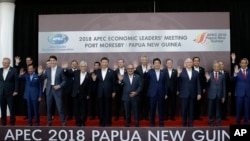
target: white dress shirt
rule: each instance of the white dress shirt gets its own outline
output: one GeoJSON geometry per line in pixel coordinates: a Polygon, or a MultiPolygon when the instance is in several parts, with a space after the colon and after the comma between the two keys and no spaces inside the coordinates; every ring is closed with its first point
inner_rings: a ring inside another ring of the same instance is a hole
{"type": "Polygon", "coordinates": [[[10,67],[3,69],[3,77],[5,81],[6,78],[10,67]]]}
{"type": "Polygon", "coordinates": [[[80,75],[80,85],[83,83],[86,76],[86,72],[81,72],[80,75]]]}
{"type": "Polygon", "coordinates": [[[194,71],[195,70],[199,72],[199,67],[194,67],[194,71]]]}
{"type": "Polygon", "coordinates": [[[192,76],[192,69],[188,70],[190,69],[187,69],[187,73],[188,73],[189,80],[191,80],[192,76]]]}
{"type": "Polygon", "coordinates": [[[142,66],[142,69],[143,73],[147,72],[147,66],[140,65],[142,66]]]}
{"type": "Polygon", "coordinates": [[[125,70],[124,66],[123,68],[119,68],[119,71],[120,75],[124,75],[125,70]]]}
{"type": "Polygon", "coordinates": [[[104,81],[107,73],[107,69],[109,68],[104,68],[106,69],[101,69],[102,77],[104,81]]]}
{"type": "Polygon", "coordinates": [[[172,69],[168,69],[169,77],[170,79],[172,74],[172,69]]]}
{"type": "Polygon", "coordinates": [[[132,85],[133,79],[133,75],[129,75],[130,84],[132,85]]]}
{"type": "Polygon", "coordinates": [[[156,75],[157,79],[158,82],[159,80],[160,74],[160,70],[155,70],[156,75]]]}
{"type": "Polygon", "coordinates": [[[55,81],[56,73],[57,66],[53,67],[51,67],[51,85],[55,85],[55,81]]]}

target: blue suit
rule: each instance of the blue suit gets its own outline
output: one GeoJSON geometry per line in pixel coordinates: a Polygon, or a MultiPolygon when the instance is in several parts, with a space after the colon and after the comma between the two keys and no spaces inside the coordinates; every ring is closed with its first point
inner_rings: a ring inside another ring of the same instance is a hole
{"type": "Polygon", "coordinates": [[[222,115],[222,98],[225,98],[226,96],[226,87],[225,76],[222,74],[218,72],[218,80],[215,79],[215,75],[213,74],[216,72],[211,72],[210,75],[211,76],[207,83],[208,89],[207,97],[208,99],[208,109],[209,125],[212,126],[213,126],[213,122],[214,110],[216,110],[216,122],[217,126],[220,126],[220,123],[222,115]]]}
{"type": "Polygon", "coordinates": [[[155,69],[152,69],[148,71],[147,76],[149,80],[148,94],[150,101],[150,124],[151,126],[155,126],[155,120],[156,106],[158,102],[158,106],[159,118],[160,126],[164,126],[164,103],[165,97],[167,94],[167,86],[166,71],[162,70],[160,70],[159,80],[157,80],[157,77],[155,69]]]}
{"type": "Polygon", "coordinates": [[[47,68],[45,71],[45,73],[40,76],[44,79],[48,78],[47,79],[46,88],[47,106],[48,110],[47,111],[47,116],[48,124],[50,127],[52,120],[52,110],[53,98],[54,98],[60,118],[62,125],[66,125],[66,121],[65,118],[63,105],[62,98],[62,88],[65,84],[66,82],[66,78],[64,74],[64,70],[60,67],[58,65],[56,70],[55,77],[55,81],[53,86],[51,80],[52,79],[51,72],[52,71],[51,68],[47,68]],[[60,85],[60,88],[56,90],[52,87],[55,85],[60,85]]]}
{"type": "Polygon", "coordinates": [[[240,124],[241,116],[242,115],[241,112],[243,106],[244,108],[244,124],[248,124],[249,116],[250,92],[250,80],[249,69],[246,70],[247,76],[246,74],[246,79],[244,78],[242,70],[240,70],[236,76],[232,76],[231,79],[233,81],[235,81],[236,85],[235,84],[235,88],[236,106],[236,123],[239,124],[240,124]]]}
{"type": "Polygon", "coordinates": [[[22,76],[20,76],[21,79],[25,79],[25,83],[24,100],[25,98],[27,102],[28,114],[28,125],[32,126],[32,119],[34,115],[35,117],[35,125],[38,126],[40,125],[39,105],[39,100],[38,102],[39,97],[42,97],[42,82],[36,73],[32,73],[31,75],[26,73],[22,76]]]}
{"type": "Polygon", "coordinates": [[[126,120],[126,126],[130,126],[131,120],[131,111],[133,108],[135,122],[135,126],[139,126],[139,100],[141,91],[143,86],[141,76],[137,74],[134,74],[132,80],[132,85],[130,82],[129,75],[126,73],[125,72],[123,80],[120,85],[124,86],[123,87],[122,97],[122,101],[124,101],[125,116],[126,120]],[[136,92],[136,96],[132,97],[130,97],[130,93],[132,92],[136,92]]]}
{"type": "Polygon", "coordinates": [[[193,70],[192,71],[192,76],[190,80],[188,74],[188,73],[186,68],[184,68],[178,78],[179,88],[180,95],[178,96],[181,98],[182,116],[182,124],[183,126],[187,126],[187,118],[189,118],[189,121],[188,126],[193,126],[194,108],[194,102],[196,101],[198,93],[199,94],[201,94],[201,87],[199,79],[199,74],[197,71],[193,70]]]}

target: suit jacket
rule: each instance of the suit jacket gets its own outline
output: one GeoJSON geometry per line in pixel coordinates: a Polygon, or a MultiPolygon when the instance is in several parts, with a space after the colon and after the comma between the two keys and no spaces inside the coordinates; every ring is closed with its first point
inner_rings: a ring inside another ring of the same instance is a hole
{"type": "Polygon", "coordinates": [[[66,93],[71,93],[72,91],[74,81],[74,77],[73,72],[75,72],[71,69],[67,69],[67,71],[69,74],[73,74],[71,75],[67,75],[67,73],[65,73],[66,75],[65,74],[66,78],[66,82],[64,87],[63,88],[66,93]]]}
{"type": "Polygon", "coordinates": [[[25,79],[25,86],[24,99],[38,100],[38,98],[42,96],[42,82],[38,76],[38,74],[37,73],[33,73],[33,76],[31,81],[30,78],[30,74],[26,73],[23,75],[18,77],[22,78],[20,79],[25,79]]]}
{"type": "Polygon", "coordinates": [[[124,101],[128,101],[132,99],[136,100],[139,100],[139,95],[142,89],[142,83],[140,75],[136,74],[133,75],[132,84],[130,84],[130,81],[129,76],[126,72],[124,75],[124,77],[121,83],[121,84],[123,87],[122,100],[124,101]],[[134,97],[132,98],[128,95],[132,92],[133,92],[133,91],[137,93],[138,94],[134,97]]]}
{"type": "MultiPolygon", "coordinates": [[[[53,85],[60,85],[61,88],[55,91],[58,93],[62,93],[62,88],[65,84],[66,82],[66,78],[64,74],[64,70],[61,67],[57,66],[57,68],[55,76],[55,84],[53,85]]],[[[46,94],[48,95],[50,93],[51,87],[51,68],[47,68],[45,71],[45,73],[40,76],[42,79],[43,80],[47,78],[46,89],[46,94]]]]}
{"type": "Polygon", "coordinates": [[[115,77],[115,73],[112,69],[108,68],[107,71],[104,81],[102,75],[102,71],[101,69],[97,70],[97,77],[96,81],[98,82],[97,91],[98,91],[97,94],[98,98],[103,98],[103,97],[107,98],[111,98],[112,97],[112,93],[116,93],[116,88],[117,82],[115,77]]]}
{"type": "MultiPolygon", "coordinates": [[[[199,70],[198,75],[199,73],[199,80],[200,78],[199,82],[200,80],[200,85],[202,90],[206,88],[206,83],[205,70],[203,67],[199,66],[199,70]]],[[[193,68],[194,70],[194,67],[193,68]]]]}
{"type": "Polygon", "coordinates": [[[16,69],[12,67],[10,67],[5,80],[4,81],[3,74],[3,68],[0,68],[0,95],[2,95],[4,90],[5,90],[5,94],[10,95],[12,96],[14,92],[18,92],[18,74],[16,69]]]}
{"type": "Polygon", "coordinates": [[[244,97],[242,96],[248,95],[246,96],[250,97],[250,72],[249,74],[250,70],[248,68],[246,71],[247,74],[247,78],[246,79],[244,78],[242,70],[241,69],[235,77],[234,74],[231,78],[233,82],[234,80],[236,84],[235,85],[235,96],[244,97]]]}
{"type": "Polygon", "coordinates": [[[186,98],[190,97],[193,98],[197,98],[197,95],[200,94],[201,94],[201,88],[199,76],[198,72],[194,70],[192,70],[192,76],[190,81],[186,68],[184,68],[181,73],[179,77],[178,76],[179,90],[180,94],[180,98],[186,98]]]}
{"type": "Polygon", "coordinates": [[[163,97],[166,95],[167,95],[167,87],[166,72],[162,70],[160,70],[160,74],[159,79],[157,82],[157,78],[155,70],[156,69],[152,69],[148,71],[147,76],[149,80],[148,95],[149,97],[153,97],[156,96],[157,92],[159,92],[160,96],[163,97]]]}
{"type": "MultiPolygon", "coordinates": [[[[117,94],[122,94],[122,93],[123,89],[122,91],[123,87],[122,86],[118,84],[117,87],[117,94]]],[[[118,67],[115,71],[116,76],[116,80],[118,80],[118,74],[120,74],[120,71],[118,67]]],[[[124,67],[124,75],[126,73],[126,69],[124,67]]]]}
{"type": "Polygon", "coordinates": [[[172,73],[170,78],[169,74],[170,75],[167,68],[166,70],[165,68],[166,73],[167,87],[169,93],[168,94],[174,93],[175,95],[177,91],[177,70],[176,69],[172,69],[172,73]]]}
{"type": "Polygon", "coordinates": [[[74,79],[73,84],[72,95],[71,93],[72,97],[73,97],[77,96],[78,92],[80,94],[80,98],[85,98],[90,95],[90,86],[91,78],[90,74],[86,72],[86,74],[85,78],[82,83],[81,85],[80,82],[80,76],[81,72],[80,70],[76,70],[75,72],[74,70],[74,79]]]}
{"type": "Polygon", "coordinates": [[[208,99],[215,99],[216,97],[220,99],[223,98],[227,97],[226,96],[226,92],[225,77],[223,74],[219,73],[218,74],[218,79],[216,82],[214,72],[211,72],[210,75],[211,76],[207,83],[208,85],[208,91],[207,95],[208,99]]]}
{"type": "Polygon", "coordinates": [[[136,73],[141,76],[141,78],[143,82],[143,89],[147,89],[148,87],[148,79],[146,74],[148,73],[146,71],[145,75],[142,68],[142,65],[140,65],[136,68],[135,73],[136,73]]]}
{"type": "Polygon", "coordinates": [[[224,70],[223,71],[222,75],[223,74],[225,78],[226,94],[226,98],[227,96],[227,94],[232,91],[231,85],[231,81],[229,72],[224,70]]]}

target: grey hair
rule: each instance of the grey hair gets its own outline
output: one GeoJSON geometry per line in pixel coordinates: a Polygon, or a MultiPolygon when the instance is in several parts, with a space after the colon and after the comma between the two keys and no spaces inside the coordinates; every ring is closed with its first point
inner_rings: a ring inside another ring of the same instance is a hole
{"type": "Polygon", "coordinates": [[[142,60],[144,58],[148,59],[148,57],[146,56],[141,56],[140,60],[141,59],[142,60]]]}
{"type": "Polygon", "coordinates": [[[81,67],[83,65],[87,66],[87,62],[85,61],[81,61],[80,64],[81,67]]]}

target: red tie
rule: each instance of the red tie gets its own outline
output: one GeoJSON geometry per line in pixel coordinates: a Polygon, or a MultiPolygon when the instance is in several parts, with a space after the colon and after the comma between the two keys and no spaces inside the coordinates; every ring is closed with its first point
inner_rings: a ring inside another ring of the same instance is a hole
{"type": "Polygon", "coordinates": [[[215,72],[215,79],[217,83],[218,80],[218,72],[215,72]]]}
{"type": "Polygon", "coordinates": [[[243,74],[245,80],[246,78],[246,71],[247,70],[243,69],[243,74]]]}

